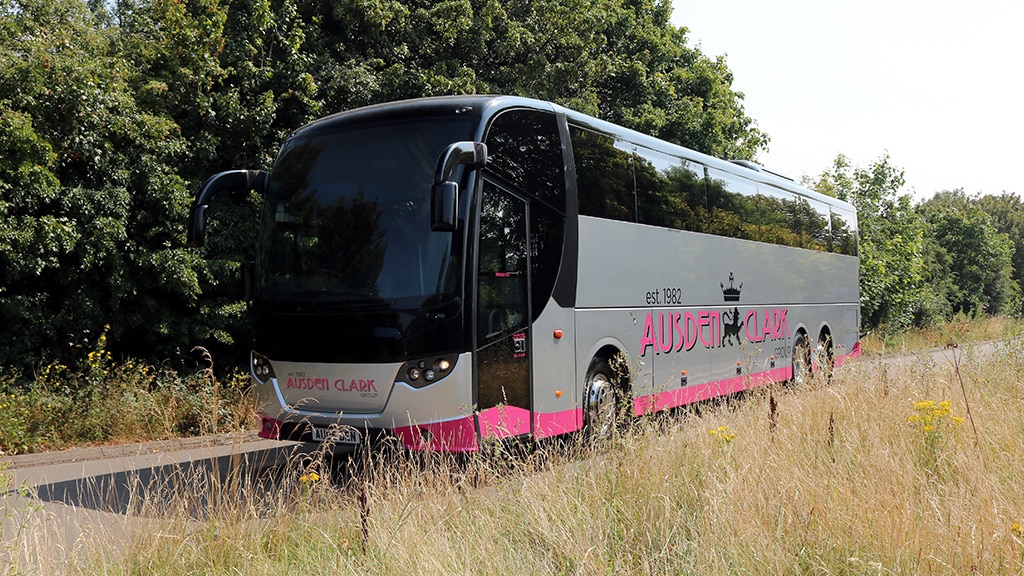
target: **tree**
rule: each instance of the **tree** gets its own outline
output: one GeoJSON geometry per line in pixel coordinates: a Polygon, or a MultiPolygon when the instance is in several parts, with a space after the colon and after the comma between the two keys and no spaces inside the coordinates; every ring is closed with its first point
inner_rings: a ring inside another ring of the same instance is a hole
{"type": "Polygon", "coordinates": [[[110,31],[99,26],[84,4],[73,0],[26,0],[6,3],[0,28],[0,106],[4,118],[0,160],[0,200],[4,213],[0,234],[5,240],[7,264],[0,273],[0,322],[21,328],[0,334],[0,363],[27,368],[44,359],[70,361],[81,358],[108,323],[111,337],[125,350],[144,355],[168,354],[190,338],[190,320],[180,312],[197,302],[199,259],[181,246],[180,227],[189,199],[185,185],[172,169],[183,144],[173,123],[140,110],[129,84],[136,68],[118,55],[110,31]]]}
{"type": "Polygon", "coordinates": [[[319,115],[389,100],[454,93],[507,93],[551,100],[718,156],[752,158],[768,141],[745,114],[724,59],[710,59],[687,44],[687,32],[668,23],[671,4],[665,0],[537,0],[510,2],[491,0],[195,0],[0,0],[0,322],[21,329],[0,334],[0,364],[28,370],[42,361],[81,359],[108,323],[108,347],[113,353],[163,359],[199,344],[242,352],[247,328],[237,280],[239,263],[254,254],[259,198],[219,199],[210,226],[215,232],[202,252],[184,248],[182,227],[192,195],[209,175],[230,168],[268,168],[281,141],[293,130],[319,115]]]}
{"type": "Polygon", "coordinates": [[[308,53],[315,63],[310,68],[326,113],[394,99],[458,93],[503,93],[545,99],[721,157],[752,158],[768,141],[744,112],[741,94],[731,90],[732,76],[723,59],[710,59],[686,44],[686,30],[670,25],[671,2],[647,0],[536,0],[529,2],[501,2],[494,0],[402,1],[298,0],[301,20],[317,24],[306,31],[308,53]]]}
{"type": "Polygon", "coordinates": [[[919,206],[918,210],[927,224],[930,241],[926,246],[926,251],[930,252],[929,280],[945,297],[953,312],[971,315],[986,314],[1019,313],[1020,288],[1012,278],[1013,265],[1012,260],[1014,246],[1008,236],[997,231],[990,218],[979,205],[977,199],[966,196],[962,189],[941,192],[919,206]]]}
{"type": "MultiPolygon", "coordinates": [[[[138,0],[118,3],[116,36],[124,54],[141,72],[131,80],[140,105],[148,113],[166,119],[178,127],[184,143],[181,154],[170,168],[186,182],[187,189],[193,194],[206,178],[221,170],[236,168],[268,168],[280,143],[289,132],[313,119],[320,105],[314,98],[317,89],[307,68],[312,65],[304,43],[305,37],[292,0],[138,0]]],[[[247,362],[248,328],[244,302],[240,301],[239,270],[243,261],[254,257],[260,198],[216,198],[210,227],[214,232],[202,252],[188,251],[200,262],[196,271],[202,296],[194,306],[178,311],[176,316],[191,320],[190,341],[178,344],[183,347],[201,343],[226,365],[247,362]]],[[[173,225],[182,226],[183,215],[173,225]]]]}
{"type": "Polygon", "coordinates": [[[900,193],[904,183],[903,171],[892,164],[887,153],[865,168],[854,167],[846,156],[839,154],[835,160],[832,169],[805,183],[820,192],[852,203],[858,210],[859,233],[861,313],[863,329],[881,329],[897,331],[922,320],[922,305],[934,300],[928,293],[925,281],[924,224],[913,208],[909,194],[900,193]]]}
{"type": "Polygon", "coordinates": [[[990,218],[997,231],[1008,236],[1014,245],[1012,260],[1013,267],[1012,276],[1018,287],[1018,291],[1024,290],[1024,203],[1018,195],[1004,192],[1000,195],[987,195],[976,198],[975,202],[990,218]]]}

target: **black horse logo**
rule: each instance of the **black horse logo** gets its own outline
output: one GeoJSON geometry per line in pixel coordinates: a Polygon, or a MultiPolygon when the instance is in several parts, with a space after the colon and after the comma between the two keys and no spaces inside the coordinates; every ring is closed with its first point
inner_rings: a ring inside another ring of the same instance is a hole
{"type": "Polygon", "coordinates": [[[738,308],[734,308],[731,315],[732,319],[727,324],[724,320],[730,316],[728,310],[722,314],[723,318],[723,325],[721,344],[724,348],[727,340],[732,347],[732,339],[735,339],[737,345],[743,344],[740,335],[744,322],[739,320],[739,313],[738,308]]]}

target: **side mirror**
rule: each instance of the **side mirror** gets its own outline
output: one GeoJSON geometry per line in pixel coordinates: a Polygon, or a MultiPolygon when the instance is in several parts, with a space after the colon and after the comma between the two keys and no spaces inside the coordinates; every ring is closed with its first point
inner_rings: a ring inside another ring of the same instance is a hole
{"type": "Polygon", "coordinates": [[[219,173],[209,178],[203,185],[198,193],[190,211],[187,233],[187,245],[191,247],[202,247],[205,243],[208,205],[212,198],[222,191],[244,191],[255,190],[265,194],[269,180],[269,172],[256,170],[234,170],[219,173]]]}
{"type": "Polygon", "coordinates": [[[447,181],[435,184],[432,188],[431,207],[431,230],[450,232],[455,230],[455,224],[457,216],[458,196],[458,186],[455,182],[447,181]]]}
{"type": "Polygon", "coordinates": [[[483,168],[487,161],[487,147],[483,142],[461,141],[449,145],[443,154],[439,157],[435,173],[435,177],[431,192],[431,231],[454,231],[456,227],[458,204],[458,184],[450,179],[456,166],[463,165],[470,165],[475,169],[483,168]]]}

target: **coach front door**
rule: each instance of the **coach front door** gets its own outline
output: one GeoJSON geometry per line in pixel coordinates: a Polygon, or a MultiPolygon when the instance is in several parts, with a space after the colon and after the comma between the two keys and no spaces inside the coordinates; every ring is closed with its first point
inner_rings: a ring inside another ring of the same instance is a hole
{"type": "Polygon", "coordinates": [[[502,437],[531,433],[531,413],[530,382],[531,374],[530,347],[529,270],[527,202],[490,182],[485,180],[480,203],[479,231],[477,251],[476,338],[476,406],[481,435],[502,437]]]}

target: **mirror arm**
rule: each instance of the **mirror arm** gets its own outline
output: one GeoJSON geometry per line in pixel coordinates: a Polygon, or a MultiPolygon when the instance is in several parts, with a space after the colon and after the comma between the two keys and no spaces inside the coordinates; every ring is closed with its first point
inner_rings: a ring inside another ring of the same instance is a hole
{"type": "Polygon", "coordinates": [[[456,167],[460,165],[469,165],[476,169],[483,168],[487,162],[487,146],[482,142],[462,141],[452,143],[439,158],[435,172],[434,182],[431,192],[431,230],[436,231],[450,232],[455,230],[458,206],[458,184],[450,179],[456,167]]]}
{"type": "Polygon", "coordinates": [[[190,211],[186,245],[190,247],[202,247],[205,243],[207,212],[210,201],[220,192],[225,190],[242,191],[256,190],[262,193],[266,191],[269,181],[269,173],[261,170],[234,170],[219,173],[206,180],[197,194],[190,211]]]}
{"type": "Polygon", "coordinates": [[[487,161],[487,145],[480,142],[456,142],[449,146],[439,160],[435,172],[434,185],[441,184],[449,180],[455,167],[459,165],[470,165],[475,169],[483,168],[487,161]]]}

